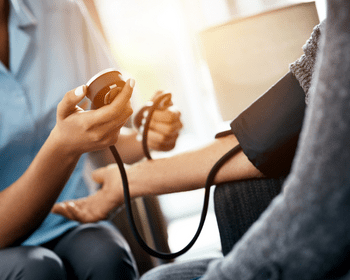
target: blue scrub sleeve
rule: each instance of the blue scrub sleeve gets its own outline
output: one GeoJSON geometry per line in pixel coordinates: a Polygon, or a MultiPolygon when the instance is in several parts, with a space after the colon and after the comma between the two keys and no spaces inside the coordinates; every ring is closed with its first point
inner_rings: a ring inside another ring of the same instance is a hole
{"type": "Polygon", "coordinates": [[[258,169],[265,175],[271,177],[278,177],[289,173],[296,149],[299,136],[303,121],[306,104],[305,103],[305,94],[298,81],[290,71],[285,76],[254,102],[235,119],[231,123],[231,131],[216,134],[216,138],[224,136],[230,133],[234,134],[239,142],[245,154],[254,165],[258,169]]]}

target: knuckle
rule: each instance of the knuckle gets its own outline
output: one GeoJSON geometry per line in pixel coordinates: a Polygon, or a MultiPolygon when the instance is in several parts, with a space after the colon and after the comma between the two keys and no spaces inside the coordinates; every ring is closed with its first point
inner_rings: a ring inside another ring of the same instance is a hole
{"type": "Polygon", "coordinates": [[[169,142],[171,143],[167,143],[163,145],[163,147],[164,151],[168,151],[173,149],[175,146],[175,142],[169,142]]]}
{"type": "Polygon", "coordinates": [[[179,118],[178,114],[174,113],[176,112],[169,111],[168,118],[170,122],[174,122],[179,118]]]}
{"type": "Polygon", "coordinates": [[[174,137],[176,138],[178,134],[177,131],[177,129],[173,126],[167,126],[162,132],[163,135],[165,139],[170,140],[168,139],[173,139],[174,137]]]}
{"type": "Polygon", "coordinates": [[[120,133],[111,133],[107,135],[105,135],[105,136],[101,138],[100,144],[104,146],[109,146],[113,145],[117,142],[119,134],[120,133]]]}
{"type": "Polygon", "coordinates": [[[92,222],[90,218],[89,218],[84,215],[85,216],[80,217],[78,220],[82,223],[88,223],[92,222]]]}
{"type": "Polygon", "coordinates": [[[158,151],[161,150],[160,147],[161,146],[157,143],[153,143],[153,144],[149,146],[153,147],[151,148],[158,151]]]}
{"type": "Polygon", "coordinates": [[[61,112],[63,108],[61,107],[63,106],[62,101],[60,101],[57,106],[57,114],[61,114],[59,113],[61,112]]]}
{"type": "Polygon", "coordinates": [[[159,150],[162,151],[167,151],[170,149],[166,148],[169,146],[165,145],[160,145],[159,150]]]}
{"type": "Polygon", "coordinates": [[[162,136],[161,140],[164,141],[170,137],[172,133],[172,128],[167,126],[167,128],[166,126],[163,130],[162,128],[161,135],[162,133],[161,138],[162,136]]]}
{"type": "Polygon", "coordinates": [[[58,103],[57,107],[59,110],[62,106],[62,103],[63,101],[62,100],[58,103]]]}
{"type": "Polygon", "coordinates": [[[118,140],[118,136],[114,136],[110,138],[107,144],[110,146],[110,145],[114,145],[118,140]]]}
{"type": "Polygon", "coordinates": [[[160,142],[163,143],[167,142],[169,139],[170,138],[169,135],[165,134],[162,134],[161,139],[160,137],[160,142]]]}
{"type": "Polygon", "coordinates": [[[174,122],[181,122],[180,117],[181,117],[181,113],[178,111],[175,112],[174,111],[172,117],[174,122]]]}
{"type": "Polygon", "coordinates": [[[95,220],[102,220],[106,218],[108,213],[107,214],[103,211],[101,210],[103,209],[98,209],[94,214],[95,220]]]}
{"type": "Polygon", "coordinates": [[[173,126],[167,126],[164,131],[165,136],[167,137],[171,136],[174,130],[175,130],[173,126]]]}
{"type": "Polygon", "coordinates": [[[90,124],[87,122],[82,122],[80,125],[81,129],[85,132],[89,132],[91,129],[90,124]]]}
{"type": "Polygon", "coordinates": [[[103,142],[104,139],[99,132],[95,131],[90,133],[90,138],[93,143],[98,143],[103,142]]]}
{"type": "Polygon", "coordinates": [[[131,107],[127,107],[126,109],[125,107],[124,113],[127,119],[128,118],[134,113],[132,112],[134,112],[132,108],[131,107]]]}

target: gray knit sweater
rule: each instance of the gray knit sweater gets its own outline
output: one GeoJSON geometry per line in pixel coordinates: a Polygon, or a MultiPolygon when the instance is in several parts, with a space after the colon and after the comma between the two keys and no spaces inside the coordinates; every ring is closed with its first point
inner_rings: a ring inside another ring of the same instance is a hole
{"type": "Polygon", "coordinates": [[[312,77],[314,72],[314,68],[316,60],[317,51],[318,51],[321,34],[323,30],[325,25],[323,21],[313,29],[311,36],[307,41],[303,47],[304,54],[300,58],[290,65],[290,70],[297,79],[298,80],[306,95],[306,104],[309,98],[308,94],[311,83],[312,77]]]}
{"type": "Polygon", "coordinates": [[[271,280],[284,279],[288,280],[335,279],[350,279],[349,261],[350,251],[350,148],[349,144],[350,128],[350,0],[327,0],[327,23],[325,24],[315,69],[310,90],[309,103],[297,152],[293,165],[292,171],[284,185],[283,191],[235,246],[225,258],[212,263],[202,280],[248,280],[267,279],[271,280]]]}

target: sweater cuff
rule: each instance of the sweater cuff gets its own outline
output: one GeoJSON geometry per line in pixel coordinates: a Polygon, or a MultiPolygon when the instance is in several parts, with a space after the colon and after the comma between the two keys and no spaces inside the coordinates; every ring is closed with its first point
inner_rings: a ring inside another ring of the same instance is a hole
{"type": "Polygon", "coordinates": [[[303,47],[304,55],[303,55],[289,66],[291,72],[296,78],[303,89],[305,93],[306,97],[306,104],[308,100],[308,92],[311,85],[312,78],[318,50],[320,40],[321,32],[325,25],[323,21],[313,29],[311,36],[307,41],[303,47]]]}

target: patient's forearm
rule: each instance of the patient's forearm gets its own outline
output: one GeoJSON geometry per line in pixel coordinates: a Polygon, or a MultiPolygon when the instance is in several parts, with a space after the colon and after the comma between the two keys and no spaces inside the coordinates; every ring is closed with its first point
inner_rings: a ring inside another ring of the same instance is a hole
{"type": "MultiPolygon", "coordinates": [[[[173,157],[143,162],[127,170],[130,187],[130,192],[132,197],[148,195],[171,193],[176,192],[192,190],[204,187],[208,174],[213,166],[224,154],[238,144],[237,139],[232,135],[217,139],[209,145],[197,150],[181,154],[173,157]]],[[[232,157],[220,170],[216,176],[214,183],[220,183],[228,181],[262,177],[263,175],[260,171],[255,168],[241,150],[240,152],[232,157]]]]}

